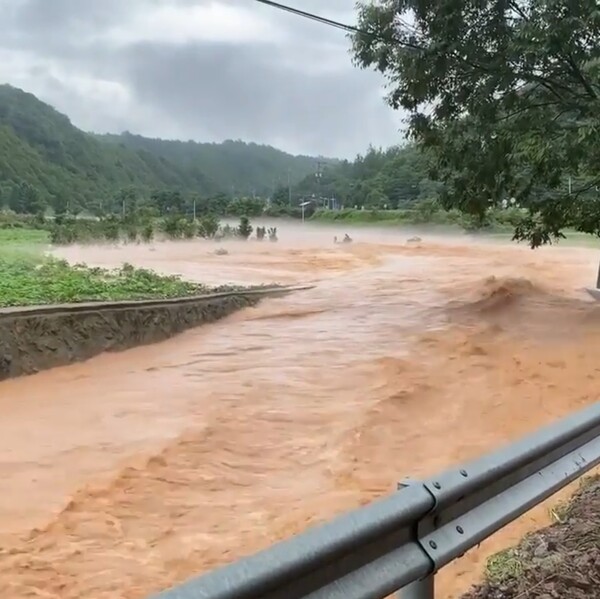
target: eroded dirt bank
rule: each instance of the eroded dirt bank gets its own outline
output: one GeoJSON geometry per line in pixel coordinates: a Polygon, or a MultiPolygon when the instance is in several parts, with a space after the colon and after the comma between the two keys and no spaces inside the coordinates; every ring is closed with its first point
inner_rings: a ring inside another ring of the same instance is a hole
{"type": "Polygon", "coordinates": [[[509,548],[490,559],[487,575],[488,580],[470,591],[462,599],[590,599],[600,597],[600,480],[597,476],[581,480],[580,487],[570,502],[557,506],[554,512],[554,523],[549,527],[526,536],[517,546],[509,548]]]}
{"type": "Polygon", "coordinates": [[[90,304],[74,307],[69,305],[35,309],[10,309],[0,310],[0,380],[35,373],[46,369],[82,361],[107,351],[118,351],[167,339],[189,328],[213,322],[243,308],[255,305],[264,295],[241,292],[183,301],[147,302],[133,302],[127,307],[116,304],[90,304]]]}
{"type": "MultiPolygon", "coordinates": [[[[405,239],[362,232],[351,248],[332,247],[332,235],[241,250],[232,247],[228,256],[215,257],[197,243],[132,248],[127,257],[132,263],[212,283],[316,281],[315,289],[262,303],[160,343],[100,356],[86,362],[0,383],[0,593],[6,598],[41,597],[56,599],[142,599],[186,578],[249,553],[394,490],[397,480],[423,477],[502,445],[598,399],[600,310],[580,289],[596,275],[596,252],[555,247],[538,251],[449,240],[425,239],[419,248],[404,244],[405,239]]],[[[439,598],[458,597],[482,577],[486,557],[550,522],[546,505],[540,506],[445,569],[436,577],[439,598]]],[[[120,264],[121,250],[69,249],[71,259],[101,265],[120,264]]]]}

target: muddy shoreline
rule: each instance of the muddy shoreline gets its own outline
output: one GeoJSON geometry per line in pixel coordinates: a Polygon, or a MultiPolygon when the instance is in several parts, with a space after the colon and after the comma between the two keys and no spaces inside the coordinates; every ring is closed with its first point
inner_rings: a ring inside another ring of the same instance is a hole
{"type": "Polygon", "coordinates": [[[225,317],[238,310],[256,305],[263,298],[288,293],[294,289],[280,288],[229,292],[172,300],[91,303],[70,305],[11,308],[0,310],[0,380],[31,374],[47,369],[84,361],[104,352],[120,351],[165,340],[188,329],[210,323],[225,317]]]}

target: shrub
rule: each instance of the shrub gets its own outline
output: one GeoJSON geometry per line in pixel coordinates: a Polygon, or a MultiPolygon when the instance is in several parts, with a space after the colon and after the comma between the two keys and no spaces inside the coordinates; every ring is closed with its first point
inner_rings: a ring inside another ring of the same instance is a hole
{"type": "Polygon", "coordinates": [[[198,234],[202,237],[206,239],[213,239],[216,235],[219,230],[219,221],[217,217],[212,214],[207,214],[200,219],[198,229],[198,234]]]}
{"type": "Polygon", "coordinates": [[[240,219],[240,223],[237,230],[237,233],[240,238],[247,240],[253,232],[253,228],[250,223],[248,216],[242,216],[240,219]]]}

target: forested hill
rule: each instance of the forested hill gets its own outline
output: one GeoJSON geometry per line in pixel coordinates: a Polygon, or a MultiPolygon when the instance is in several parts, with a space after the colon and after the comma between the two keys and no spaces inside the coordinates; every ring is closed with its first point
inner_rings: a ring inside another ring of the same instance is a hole
{"type": "MultiPolygon", "coordinates": [[[[405,208],[420,200],[436,198],[441,190],[441,185],[428,177],[429,162],[426,156],[413,145],[391,147],[385,150],[371,148],[363,155],[358,155],[354,161],[343,161],[325,165],[318,178],[311,174],[294,186],[292,195],[294,200],[312,196],[336,199],[338,204],[348,207],[385,208],[405,208]]],[[[288,188],[282,185],[276,192],[274,199],[276,204],[288,204],[288,188]]]]}
{"type": "Polygon", "coordinates": [[[210,193],[221,192],[236,195],[270,195],[279,184],[288,184],[288,173],[292,182],[299,181],[308,175],[316,172],[319,159],[307,156],[293,156],[271,146],[228,140],[221,143],[201,143],[147,138],[127,132],[120,135],[109,135],[97,136],[100,140],[132,150],[142,155],[146,153],[180,167],[191,180],[207,178],[207,185],[212,187],[210,193]]]}
{"type": "Polygon", "coordinates": [[[8,85],[0,85],[0,204],[5,206],[14,203],[17,196],[19,205],[28,211],[35,211],[45,204],[58,209],[94,209],[108,201],[124,188],[132,187],[145,190],[174,189],[206,196],[222,193],[242,195],[267,194],[277,185],[287,183],[289,177],[294,184],[315,171],[319,159],[303,156],[293,156],[272,147],[233,141],[216,144],[154,140],[130,134],[100,136],[83,132],[74,126],[67,117],[28,93],[8,85]]]}

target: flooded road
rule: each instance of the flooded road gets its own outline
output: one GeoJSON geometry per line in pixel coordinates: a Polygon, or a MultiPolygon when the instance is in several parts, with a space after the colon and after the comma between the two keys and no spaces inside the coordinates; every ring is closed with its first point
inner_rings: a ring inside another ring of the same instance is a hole
{"type": "MultiPolygon", "coordinates": [[[[227,256],[214,255],[214,246],[200,241],[117,248],[69,248],[61,252],[69,260],[104,266],[127,262],[209,283],[314,283],[316,288],[262,303],[212,325],[195,329],[159,344],[98,357],[87,362],[0,383],[0,588],[4,598],[140,599],[202,571],[244,555],[394,490],[396,482],[406,477],[422,477],[499,446],[596,400],[599,371],[600,305],[590,301],[580,289],[595,280],[598,256],[591,249],[549,248],[534,252],[522,247],[430,237],[413,246],[397,233],[359,230],[351,246],[332,246],[330,231],[280,227],[280,244],[230,244],[227,256]]],[[[539,507],[439,574],[437,597],[457,597],[481,576],[486,556],[519,538],[527,530],[548,523],[547,508],[539,507]]]]}

